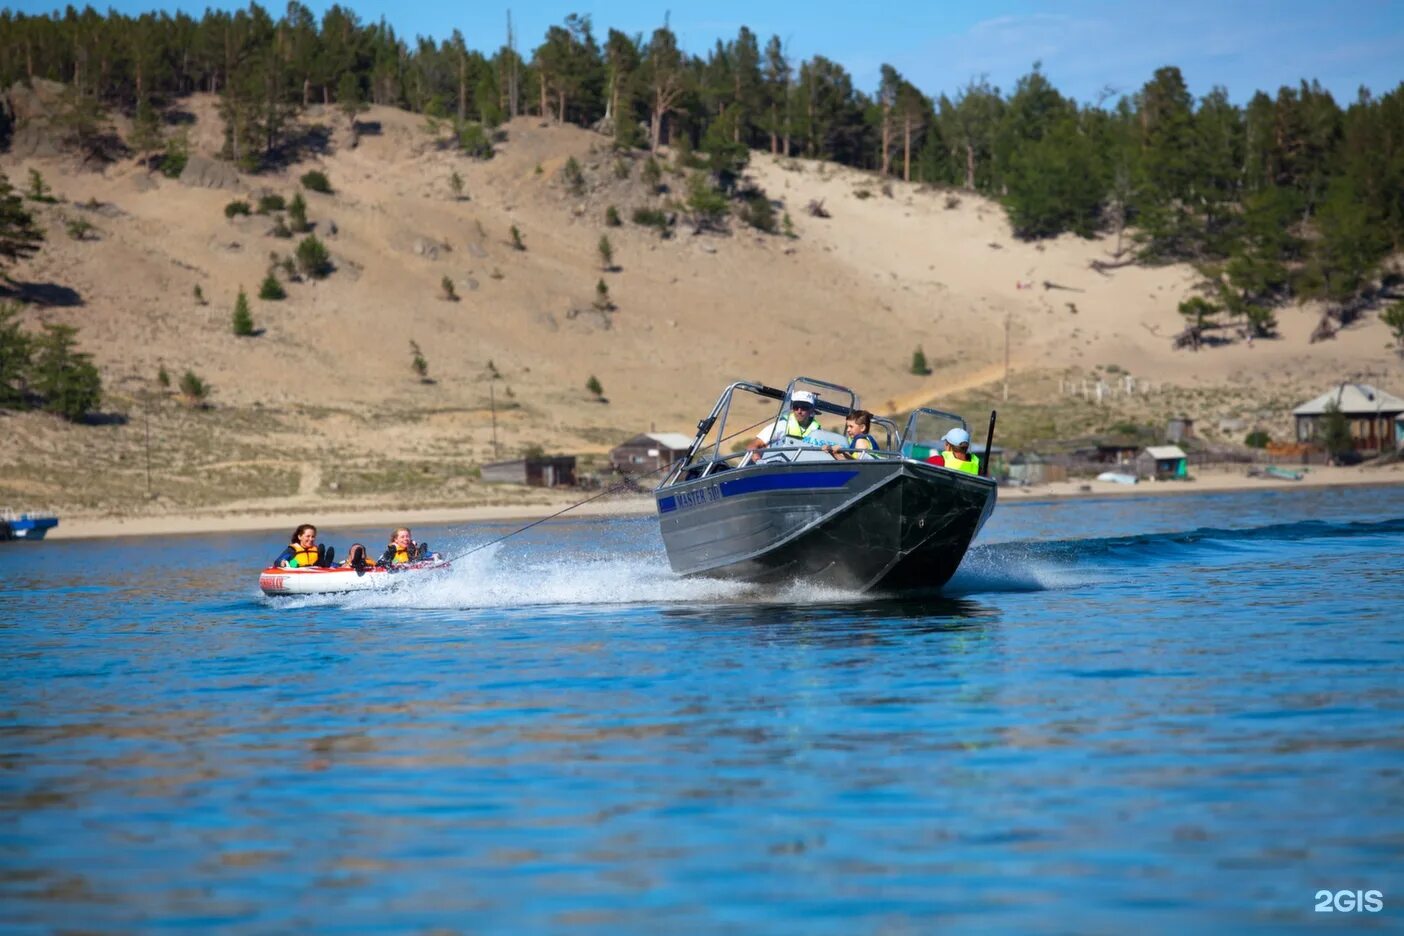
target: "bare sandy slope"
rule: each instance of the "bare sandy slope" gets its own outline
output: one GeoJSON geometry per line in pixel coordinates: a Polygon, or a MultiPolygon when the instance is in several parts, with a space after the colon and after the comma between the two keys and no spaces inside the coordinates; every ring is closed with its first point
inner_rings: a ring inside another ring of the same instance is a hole
{"type": "MultiPolygon", "coordinates": [[[[889,198],[864,174],[811,161],[754,157],[751,174],[789,213],[798,237],[765,236],[738,226],[731,236],[680,234],[669,241],[628,221],[634,206],[661,204],[640,182],[641,157],[617,161],[601,138],[585,130],[516,120],[493,161],[475,162],[439,145],[420,117],[373,107],[361,143],[221,190],[190,187],[126,163],[92,174],[59,162],[0,161],[14,183],[38,167],[66,203],[38,208],[50,238],[40,256],[11,270],[15,280],[74,289],[82,304],[29,310],[30,319],[73,323],[103,373],[112,412],[139,414],[141,394],[154,394],[162,497],[147,504],[134,460],[145,422],[74,429],[42,414],[0,415],[0,428],[20,444],[4,453],[0,499],[69,505],[80,510],[170,509],[225,500],[286,509],[347,502],[379,484],[406,491],[403,472],[426,472],[426,497],[472,504],[505,497],[443,467],[492,460],[489,383],[499,403],[499,453],[538,443],[549,450],[598,453],[640,430],[689,431],[729,378],[779,382],[802,373],[852,384],[870,408],[886,412],[948,397],[1002,376],[1006,318],[1016,374],[1055,373],[1109,364],[1149,380],[1209,388],[1229,384],[1304,399],[1331,378],[1374,370],[1377,382],[1401,392],[1400,365],[1374,316],[1326,345],[1306,344],[1317,309],[1284,309],[1281,339],[1191,353],[1169,348],[1194,273],[1186,267],[1125,268],[1103,277],[1087,266],[1114,245],[1068,237],[1032,245],[1012,239],[1001,208],[980,198],[892,183],[889,198]],[[329,174],[335,195],[306,194],[310,216],[331,251],[337,272],[323,281],[292,283],[282,303],[255,299],[272,253],[290,254],[297,241],[269,237],[269,217],[225,219],[224,204],[265,190],[291,197],[303,172],[316,166],[329,174]],[[190,367],[213,386],[213,412],[185,413],[154,382],[162,364],[176,377],[190,367]],[[259,338],[235,338],[229,323],[239,287],[249,293],[259,338]],[[571,155],[585,167],[585,194],[568,193],[559,171],[571,155]],[[82,216],[96,224],[98,239],[76,242],[64,234],[61,219],[82,216]],[[434,384],[421,384],[410,370],[410,341],[422,346],[434,384]],[[602,277],[618,309],[605,315],[589,308],[602,277]],[[925,379],[907,372],[918,344],[936,369],[925,379]],[[607,233],[619,269],[603,273],[596,244],[607,233]],[[602,383],[608,403],[595,402],[584,386],[591,375],[602,383]],[[820,198],[833,217],[811,218],[803,206],[820,198]],[[626,224],[605,228],[606,206],[616,205],[626,224]],[[214,489],[197,494],[180,486],[194,475],[214,489]],[[463,177],[467,199],[452,198],[451,173],[463,177]],[[443,300],[439,283],[451,278],[461,300],[443,300]],[[511,227],[521,230],[527,250],[511,248],[511,227]],[[91,198],[107,205],[95,213],[76,207],[91,198]]],[[[212,100],[194,99],[195,141],[207,153],[219,142],[212,100]]]]}

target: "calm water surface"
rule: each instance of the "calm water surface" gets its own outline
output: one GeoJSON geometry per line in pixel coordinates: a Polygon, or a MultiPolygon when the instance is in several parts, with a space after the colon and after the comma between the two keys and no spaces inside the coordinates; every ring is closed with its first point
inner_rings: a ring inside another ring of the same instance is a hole
{"type": "MultiPolygon", "coordinates": [[[[549,524],[458,563],[450,579],[390,595],[268,601],[256,591],[256,570],[282,547],[276,533],[0,546],[0,931],[477,932],[1120,932],[1400,930],[1404,903],[1404,488],[1327,492],[1290,491],[1001,506],[944,598],[881,601],[808,584],[770,590],[672,576],[651,518],[549,524]],[[1314,913],[1317,890],[1380,889],[1382,913],[1314,913]]],[[[508,529],[486,525],[418,530],[440,550],[459,551],[508,529]]],[[[322,530],[328,542],[379,541],[385,530],[322,530]]]]}

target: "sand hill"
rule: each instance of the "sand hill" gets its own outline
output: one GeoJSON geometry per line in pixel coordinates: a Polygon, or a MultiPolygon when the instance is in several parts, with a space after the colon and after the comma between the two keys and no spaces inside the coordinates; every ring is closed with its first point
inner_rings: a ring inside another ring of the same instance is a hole
{"type": "MultiPolygon", "coordinates": [[[[42,253],[10,271],[16,282],[59,287],[28,291],[53,303],[27,307],[30,320],[70,322],[100,367],[108,393],[106,425],[71,427],[41,413],[0,414],[0,430],[15,442],[1,454],[0,500],[92,511],[498,502],[529,496],[481,486],[473,467],[493,458],[489,387],[497,398],[499,452],[506,458],[526,446],[596,455],[639,430],[689,431],[729,378],[781,382],[800,373],[852,384],[870,408],[886,413],[924,403],[953,406],[991,389],[1003,375],[1005,322],[1010,324],[1014,406],[1057,403],[1068,379],[1100,376],[1119,386],[1129,373],[1156,393],[1086,411],[1086,428],[1184,410],[1210,426],[1225,416],[1285,433],[1285,408],[1338,378],[1373,371],[1375,382],[1404,391],[1400,365],[1374,315],[1325,344],[1307,344],[1320,309],[1290,307],[1279,312],[1281,337],[1193,352],[1171,350],[1170,336],[1183,325],[1176,309],[1197,279],[1189,267],[1123,268],[1104,276],[1088,266],[1113,251],[1113,239],[1017,242],[999,206],[965,193],[925,190],[827,164],[755,155],[748,174],[788,211],[798,237],[768,236],[734,224],[731,235],[694,234],[683,224],[671,240],[628,221],[633,208],[660,202],[640,180],[643,156],[618,157],[592,132],[519,118],[490,162],[467,160],[426,130],[423,117],[372,107],[355,148],[345,140],[282,171],[247,177],[211,159],[221,137],[213,99],[196,98],[183,105],[193,114],[194,165],[177,181],[124,162],[93,173],[54,157],[6,155],[0,165],[19,188],[31,167],[42,171],[62,203],[35,207],[50,235],[42,253]],[[325,280],[290,283],[283,302],[255,298],[273,252],[290,255],[297,241],[271,237],[269,216],[225,218],[226,203],[270,191],[290,198],[311,167],[325,171],[336,193],[304,194],[337,270],[325,280]],[[155,383],[162,365],[176,378],[189,367],[213,387],[210,410],[190,410],[155,383]],[[235,338],[229,320],[240,286],[249,293],[259,337],[235,338]],[[585,169],[584,194],[571,194],[560,170],[573,155],[585,169]],[[64,234],[63,218],[89,219],[96,237],[78,242],[64,234]],[[433,383],[421,383],[410,368],[410,341],[422,347],[433,383]],[[155,503],[146,500],[145,435],[153,438],[155,503]],[[613,242],[617,270],[603,273],[596,244],[603,233],[613,242]],[[914,377],[908,367],[914,348],[922,346],[935,373],[914,377]],[[617,308],[610,313],[591,307],[602,277],[617,308]],[[818,199],[832,217],[811,217],[803,206],[818,199]],[[603,385],[605,403],[584,389],[591,375],[603,385]],[[623,227],[604,226],[610,204],[625,218],[623,227]],[[442,278],[451,278],[459,301],[442,298],[442,278]],[[449,179],[461,175],[466,197],[455,200],[449,179]],[[524,252],[510,245],[513,225],[523,234],[524,252]]],[[[302,119],[335,128],[341,118],[312,111],[302,119]]]]}

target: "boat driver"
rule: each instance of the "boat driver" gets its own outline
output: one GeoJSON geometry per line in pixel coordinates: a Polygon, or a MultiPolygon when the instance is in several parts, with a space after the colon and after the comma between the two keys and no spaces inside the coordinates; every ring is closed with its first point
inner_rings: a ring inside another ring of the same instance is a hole
{"type": "MultiPolygon", "coordinates": [[[[821,428],[816,415],[817,395],[808,391],[796,391],[791,398],[789,413],[778,419],[746,444],[753,453],[772,445],[787,442],[791,444],[801,444],[821,428]]],[[[758,455],[752,454],[743,464],[758,459],[758,455]]]]}

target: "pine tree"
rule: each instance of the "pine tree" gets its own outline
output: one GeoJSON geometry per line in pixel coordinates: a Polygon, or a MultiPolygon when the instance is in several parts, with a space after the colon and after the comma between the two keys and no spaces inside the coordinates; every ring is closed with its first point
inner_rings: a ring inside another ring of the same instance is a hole
{"type": "Polygon", "coordinates": [[[143,98],[138,105],[132,127],[132,131],[129,141],[131,147],[138,155],[138,161],[150,171],[153,167],[154,155],[164,148],[166,144],[161,126],[160,116],[148,98],[143,98]]]}
{"type": "Polygon", "coordinates": [[[451,173],[449,181],[455,200],[461,200],[463,196],[464,183],[462,178],[456,170],[451,173]]]}
{"type": "Polygon", "coordinates": [[[29,384],[44,400],[44,408],[71,422],[79,422],[100,404],[102,391],[100,377],[88,354],[74,351],[75,328],[65,325],[45,324],[43,334],[35,342],[29,384]]]}
{"type": "Polygon", "coordinates": [[[1394,303],[1380,313],[1380,319],[1391,331],[1396,352],[1404,358],[1404,299],[1394,303]]]}
{"type": "Polygon", "coordinates": [[[586,389],[598,399],[603,399],[603,388],[601,383],[595,376],[591,375],[586,382],[586,389]]]}
{"type": "Polygon", "coordinates": [[[516,225],[512,225],[510,229],[511,245],[515,250],[521,251],[525,251],[526,247],[524,243],[523,236],[516,225]]]}
{"type": "Polygon", "coordinates": [[[17,260],[31,256],[37,252],[44,238],[43,232],[36,224],[32,215],[25,209],[22,199],[15,193],[5,174],[0,170],[0,270],[17,260]]]}
{"type": "Polygon", "coordinates": [[[18,320],[19,308],[16,303],[0,302],[0,407],[11,408],[24,403],[26,383],[30,368],[32,341],[21,328],[18,320]]]}
{"type": "Polygon", "coordinates": [[[428,382],[428,364],[420,348],[414,340],[410,340],[409,344],[412,357],[411,362],[412,369],[421,382],[428,382]]]}
{"type": "Polygon", "coordinates": [[[235,335],[241,337],[247,337],[254,335],[254,326],[247,297],[244,290],[240,287],[232,317],[232,328],[235,335]]]}
{"type": "Polygon", "coordinates": [[[446,275],[441,279],[441,289],[443,297],[448,301],[457,302],[458,298],[453,280],[450,276],[446,275]]]}
{"type": "Polygon", "coordinates": [[[615,268],[613,262],[613,247],[607,235],[601,235],[597,245],[598,251],[601,261],[602,269],[606,272],[612,272],[615,268]]]}

